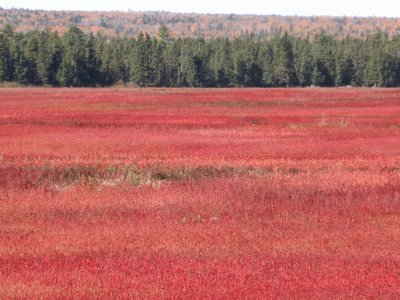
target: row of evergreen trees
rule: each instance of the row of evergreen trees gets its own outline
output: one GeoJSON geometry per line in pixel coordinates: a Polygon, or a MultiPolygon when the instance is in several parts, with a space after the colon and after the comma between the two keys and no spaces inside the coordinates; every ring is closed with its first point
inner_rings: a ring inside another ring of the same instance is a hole
{"type": "Polygon", "coordinates": [[[157,39],[141,33],[136,39],[115,37],[110,39],[104,35],[85,34],[77,27],[72,27],[62,36],[49,30],[40,32],[16,33],[9,24],[0,29],[0,82],[11,81],[29,85],[74,86],[108,86],[116,83],[129,82],[142,86],[157,86],[178,87],[182,86],[201,87],[259,86],[274,87],[299,86],[343,86],[347,85],[360,86],[380,86],[389,87],[400,86],[400,36],[389,39],[383,34],[377,33],[364,40],[352,38],[337,40],[323,33],[311,39],[294,38],[286,34],[268,40],[249,35],[231,39],[216,39],[208,40],[183,38],[175,39],[171,38],[168,28],[162,25],[157,39]]]}

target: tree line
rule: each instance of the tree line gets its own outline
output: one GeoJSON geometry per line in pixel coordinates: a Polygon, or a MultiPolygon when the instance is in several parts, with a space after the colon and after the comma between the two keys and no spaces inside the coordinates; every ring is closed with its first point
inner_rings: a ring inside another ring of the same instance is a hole
{"type": "Polygon", "coordinates": [[[347,38],[338,40],[324,33],[308,38],[295,38],[286,33],[266,40],[251,34],[230,39],[218,38],[209,40],[188,38],[172,38],[168,28],[161,25],[157,39],[141,33],[136,38],[108,37],[102,34],[85,34],[76,26],[71,27],[62,36],[48,29],[23,33],[14,31],[13,26],[7,25],[0,29],[0,82],[16,82],[23,85],[54,86],[108,86],[121,83],[131,83],[139,86],[152,87],[249,87],[334,86],[368,86],[391,87],[400,86],[400,35],[389,38],[384,33],[378,32],[365,39],[347,38]]]}

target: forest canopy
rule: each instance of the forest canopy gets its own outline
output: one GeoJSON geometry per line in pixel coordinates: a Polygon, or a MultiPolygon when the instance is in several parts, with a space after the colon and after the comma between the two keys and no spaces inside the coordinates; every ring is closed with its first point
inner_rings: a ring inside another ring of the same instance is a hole
{"type": "Polygon", "coordinates": [[[16,32],[11,25],[5,25],[0,30],[0,82],[16,82],[23,85],[70,86],[109,86],[118,83],[131,83],[139,86],[156,87],[225,87],[246,86],[251,87],[332,86],[368,86],[391,87],[400,86],[400,35],[391,37],[379,32],[372,34],[365,39],[349,37],[337,39],[323,32],[308,38],[295,37],[286,33],[269,38],[248,34],[233,38],[218,38],[206,40],[201,38],[173,38],[167,26],[161,26],[157,37],[151,37],[145,33],[139,33],[136,38],[122,37],[110,37],[100,33],[92,33],[86,34],[76,26],[72,26],[62,35],[47,29],[42,31],[16,32]]]}

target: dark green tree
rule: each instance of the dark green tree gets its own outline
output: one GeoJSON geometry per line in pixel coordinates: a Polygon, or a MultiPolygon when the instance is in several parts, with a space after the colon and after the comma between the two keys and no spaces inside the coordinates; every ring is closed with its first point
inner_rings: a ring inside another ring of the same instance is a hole
{"type": "Polygon", "coordinates": [[[329,36],[324,33],[319,34],[313,44],[312,55],[313,72],[311,80],[313,85],[324,86],[335,86],[335,74],[336,70],[335,59],[336,45],[334,39],[330,36],[329,36]]]}
{"type": "Polygon", "coordinates": [[[296,77],[294,66],[294,58],[291,39],[286,31],[285,34],[279,39],[274,55],[274,81],[277,86],[292,86],[297,85],[298,81],[296,77]]]}
{"type": "Polygon", "coordinates": [[[63,36],[61,40],[63,49],[62,56],[62,61],[57,76],[60,83],[65,86],[83,86],[87,85],[88,76],[87,63],[86,40],[85,36],[81,30],[77,26],[72,26],[63,36]]]}
{"type": "Polygon", "coordinates": [[[271,87],[275,85],[274,74],[274,48],[275,40],[271,40],[273,41],[264,41],[260,49],[260,56],[259,58],[261,62],[262,73],[262,84],[266,86],[271,87]]]}
{"type": "Polygon", "coordinates": [[[170,29],[167,26],[163,25],[161,26],[160,26],[158,34],[159,37],[161,42],[164,43],[168,43],[171,39],[170,29]]]}
{"type": "MultiPolygon", "coordinates": [[[[86,77],[84,80],[85,80],[85,84],[89,86],[94,86],[100,83],[101,82],[100,73],[100,68],[101,64],[99,59],[96,54],[96,42],[95,38],[93,34],[89,34],[86,39],[85,45],[86,43],[85,55],[86,69],[85,73],[86,77]]],[[[111,84],[113,83],[115,82],[111,82],[111,84]]]]}
{"type": "Polygon", "coordinates": [[[218,39],[211,45],[209,65],[209,76],[208,85],[216,86],[221,87],[226,87],[230,86],[233,80],[233,72],[232,53],[231,44],[228,39],[218,39]]]}
{"type": "Polygon", "coordinates": [[[298,80],[298,84],[301,86],[311,86],[311,76],[313,73],[313,69],[311,51],[311,44],[308,38],[305,40],[301,40],[297,42],[296,57],[295,62],[296,76],[298,80]]]}
{"type": "Polygon", "coordinates": [[[13,62],[12,44],[15,37],[14,32],[14,28],[10,25],[5,25],[0,31],[0,82],[7,81],[11,81],[13,78],[14,69],[13,62]]]}
{"type": "Polygon", "coordinates": [[[0,83],[9,79],[9,68],[8,63],[10,59],[9,48],[8,44],[4,35],[0,33],[0,83]]]}
{"type": "Polygon", "coordinates": [[[130,60],[130,66],[131,74],[130,78],[132,82],[134,82],[140,86],[147,86],[151,85],[150,55],[151,51],[152,41],[150,37],[146,34],[140,33],[133,49],[130,60]]]}
{"type": "Polygon", "coordinates": [[[237,52],[239,53],[235,53],[234,62],[234,81],[236,85],[241,87],[245,85],[247,78],[247,65],[245,57],[245,53],[241,52],[237,52]]]}
{"type": "Polygon", "coordinates": [[[354,64],[351,57],[347,53],[345,47],[345,43],[346,42],[342,41],[337,44],[336,56],[336,60],[335,85],[338,86],[343,86],[352,85],[356,84],[354,83],[355,73],[354,64]]]}
{"type": "Polygon", "coordinates": [[[52,32],[48,29],[46,29],[40,33],[38,37],[38,51],[36,60],[38,79],[38,81],[45,85],[52,85],[54,86],[58,85],[57,78],[57,74],[62,60],[61,53],[61,42],[59,37],[56,33],[52,32]]]}

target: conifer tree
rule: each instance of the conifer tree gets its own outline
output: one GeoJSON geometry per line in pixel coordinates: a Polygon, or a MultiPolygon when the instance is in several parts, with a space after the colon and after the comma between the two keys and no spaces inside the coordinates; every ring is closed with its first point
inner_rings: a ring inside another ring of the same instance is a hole
{"type": "Polygon", "coordinates": [[[12,44],[15,37],[14,32],[14,28],[10,25],[5,25],[0,31],[0,82],[7,81],[11,81],[13,78],[14,69],[13,62],[12,44]]]}
{"type": "Polygon", "coordinates": [[[62,40],[63,51],[62,54],[62,60],[58,74],[58,79],[61,84],[67,86],[86,86],[88,76],[87,73],[86,48],[85,37],[82,31],[76,26],[73,26],[63,35],[62,40]]]}
{"type": "Polygon", "coordinates": [[[287,32],[279,39],[275,52],[274,63],[274,78],[276,86],[292,86],[297,85],[297,80],[294,67],[294,58],[292,44],[289,36],[287,32]]]}

